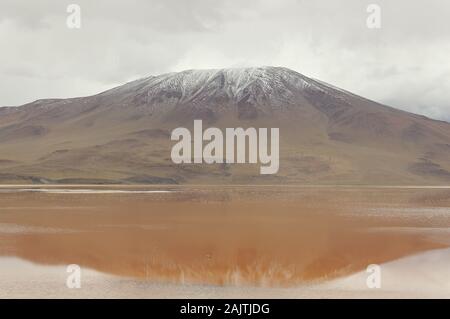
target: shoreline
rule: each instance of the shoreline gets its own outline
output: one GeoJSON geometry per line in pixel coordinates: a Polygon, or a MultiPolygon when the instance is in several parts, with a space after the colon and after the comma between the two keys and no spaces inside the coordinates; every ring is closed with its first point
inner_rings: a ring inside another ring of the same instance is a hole
{"type": "Polygon", "coordinates": [[[450,189],[450,185],[384,185],[372,184],[374,185],[366,184],[0,184],[0,189],[5,188],[10,188],[14,189],[21,188],[43,188],[47,187],[52,188],[90,187],[95,188],[138,188],[142,187],[155,188],[206,188],[212,187],[239,188],[256,188],[260,187],[293,188],[339,188],[386,189],[450,189]]]}
{"type": "Polygon", "coordinates": [[[243,286],[223,286],[159,283],[131,278],[115,276],[101,273],[90,269],[81,269],[81,289],[70,289],[66,287],[66,279],[68,275],[64,266],[55,266],[39,265],[13,257],[0,257],[0,299],[9,298],[76,298],[139,298],[150,299],[154,298],[197,299],[209,298],[216,299],[240,298],[244,299],[263,298],[283,298],[287,299],[310,298],[316,299],[327,298],[441,298],[446,299],[450,297],[450,248],[429,251],[398,259],[381,265],[382,285],[379,289],[370,289],[365,286],[367,275],[364,271],[340,278],[324,282],[288,288],[278,288],[243,286]]]}

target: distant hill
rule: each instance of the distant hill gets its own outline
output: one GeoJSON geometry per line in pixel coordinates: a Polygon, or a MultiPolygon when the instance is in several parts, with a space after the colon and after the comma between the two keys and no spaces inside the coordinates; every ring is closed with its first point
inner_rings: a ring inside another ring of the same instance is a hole
{"type": "Polygon", "coordinates": [[[388,107],[302,75],[289,69],[278,67],[245,68],[205,70],[190,70],[140,79],[93,96],[67,99],[52,99],[40,100],[18,107],[0,107],[0,183],[117,183],[158,184],[172,183],[279,184],[401,184],[405,185],[450,184],[450,124],[388,107]],[[277,175],[259,175],[259,166],[250,164],[178,165],[172,163],[170,153],[173,143],[170,139],[171,130],[180,126],[191,127],[194,119],[203,119],[204,126],[227,127],[280,127],[280,169],[277,175]]]}

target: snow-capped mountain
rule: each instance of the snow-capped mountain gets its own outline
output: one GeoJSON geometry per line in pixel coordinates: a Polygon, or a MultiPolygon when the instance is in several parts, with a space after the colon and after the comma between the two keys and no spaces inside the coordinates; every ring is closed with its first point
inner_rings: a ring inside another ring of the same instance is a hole
{"type": "Polygon", "coordinates": [[[213,109],[225,105],[229,107],[235,106],[239,108],[254,107],[254,111],[258,111],[262,113],[269,113],[273,109],[277,110],[298,104],[298,98],[321,94],[325,94],[340,100],[349,93],[308,77],[289,69],[281,67],[255,67],[248,68],[209,69],[205,70],[187,70],[182,72],[165,74],[141,79],[103,93],[106,97],[112,94],[127,95],[131,92],[138,98],[140,103],[148,106],[168,108],[168,105],[201,105],[213,109]]]}
{"type": "Polygon", "coordinates": [[[437,184],[448,183],[450,179],[450,124],[387,107],[283,67],[257,67],[184,71],[143,78],[92,96],[76,98],[39,100],[19,107],[0,108],[0,182],[75,182],[110,183],[279,183],[370,184],[437,184]],[[280,127],[280,172],[276,176],[260,177],[255,167],[242,165],[229,166],[173,165],[170,159],[170,132],[174,127],[192,125],[194,119],[202,119],[209,125],[217,127],[280,127]]]}

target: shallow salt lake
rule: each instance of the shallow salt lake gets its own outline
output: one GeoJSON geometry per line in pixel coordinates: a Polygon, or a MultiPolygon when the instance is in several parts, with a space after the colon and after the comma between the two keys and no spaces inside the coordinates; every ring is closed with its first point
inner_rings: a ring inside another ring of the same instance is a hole
{"type": "MultiPolygon", "coordinates": [[[[450,238],[450,188],[290,187],[250,186],[92,186],[79,186],[0,187],[0,266],[4,289],[19,296],[53,296],[56,291],[65,295],[96,297],[102,296],[163,297],[172,293],[179,297],[198,296],[286,297],[291,298],[306,296],[319,297],[348,295],[357,296],[353,290],[330,284],[357,274],[364,275],[368,264],[388,265],[404,259],[440,250],[442,256],[434,271],[444,277],[450,238]],[[54,279],[55,271],[64,279],[66,275],[64,265],[79,264],[96,287],[82,292],[67,292],[59,279],[54,279]],[[26,278],[44,288],[27,287],[26,278]],[[42,272],[42,277],[26,277],[28,269],[30,274],[42,272]]],[[[396,296],[403,286],[399,283],[399,290],[392,286],[382,294],[396,296]]],[[[432,269],[432,263],[427,263],[427,269],[432,269]]],[[[431,296],[434,292],[430,289],[426,296],[431,296]]],[[[363,291],[371,296],[377,294],[363,291]]]]}

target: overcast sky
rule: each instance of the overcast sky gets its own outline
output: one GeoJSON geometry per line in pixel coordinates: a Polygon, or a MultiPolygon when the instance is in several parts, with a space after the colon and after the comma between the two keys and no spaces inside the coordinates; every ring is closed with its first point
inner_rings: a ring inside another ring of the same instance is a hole
{"type": "Polygon", "coordinates": [[[270,65],[286,67],[380,102],[438,119],[450,120],[450,0],[328,0],[324,1],[310,0],[121,0],[71,0],[0,0],[0,106],[18,105],[41,98],[82,96],[92,94],[140,77],[193,68],[216,68],[270,65]],[[81,29],[69,29],[66,24],[67,5],[75,3],[81,6],[81,29]],[[369,14],[366,10],[371,2],[381,6],[381,29],[369,29],[365,23],[369,14]]]}

